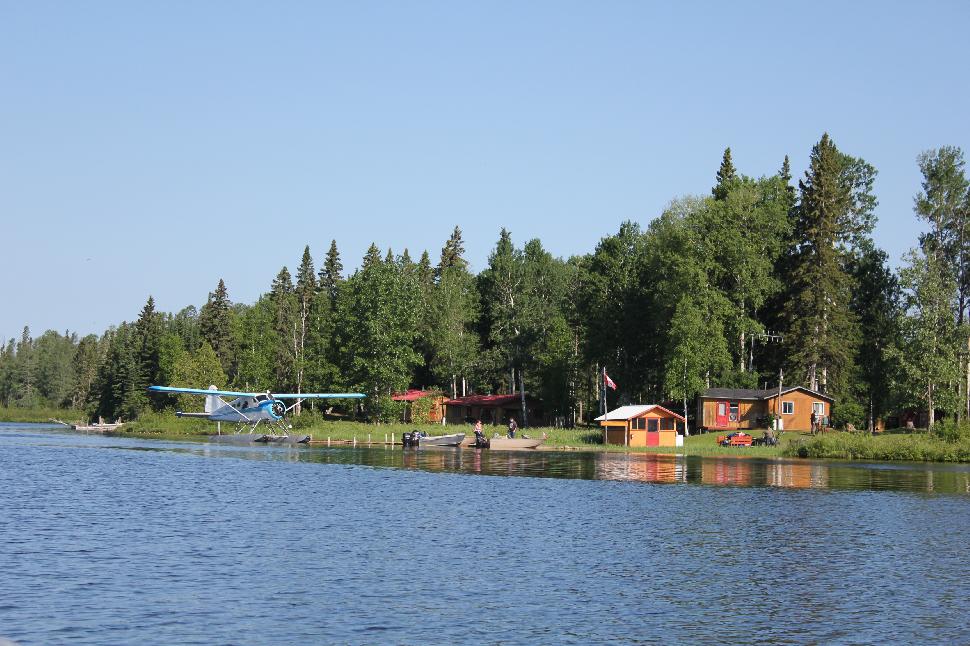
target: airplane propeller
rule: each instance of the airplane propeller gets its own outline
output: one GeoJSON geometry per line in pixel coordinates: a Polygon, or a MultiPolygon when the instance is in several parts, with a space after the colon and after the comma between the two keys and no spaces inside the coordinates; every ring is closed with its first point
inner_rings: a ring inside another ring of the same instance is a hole
{"type": "Polygon", "coordinates": [[[277,416],[281,418],[285,415],[287,409],[285,405],[282,401],[278,400],[274,400],[272,404],[272,412],[277,416]]]}

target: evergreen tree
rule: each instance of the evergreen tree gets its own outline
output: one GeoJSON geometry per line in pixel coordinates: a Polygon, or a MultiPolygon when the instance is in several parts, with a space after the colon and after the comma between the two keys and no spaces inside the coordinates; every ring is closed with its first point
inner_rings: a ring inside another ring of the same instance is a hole
{"type": "Polygon", "coordinates": [[[440,260],[435,270],[435,279],[440,281],[440,276],[447,268],[456,267],[467,269],[468,264],[464,257],[464,244],[460,227],[456,225],[451,235],[442,249],[441,253],[440,260]]]}
{"type": "Polygon", "coordinates": [[[295,297],[291,276],[284,265],[274,280],[269,296],[273,311],[274,351],[273,370],[274,388],[281,391],[286,391],[295,386],[296,363],[298,352],[298,328],[295,297]]]}
{"type": "MultiPolygon", "coordinates": [[[[306,348],[309,331],[311,313],[314,297],[317,291],[317,285],[312,258],[308,244],[304,250],[300,265],[297,274],[297,280],[295,293],[297,322],[297,338],[295,346],[296,388],[296,393],[302,393],[307,365],[306,348]]],[[[301,405],[298,400],[294,408],[296,416],[301,413],[301,405]]]]}
{"type": "Polygon", "coordinates": [[[499,370],[499,374],[492,376],[499,383],[503,382],[502,371],[507,378],[505,392],[514,393],[517,389],[516,370],[523,354],[521,335],[521,300],[523,283],[522,253],[513,246],[510,232],[503,228],[496,246],[489,258],[488,266],[479,277],[481,298],[484,305],[483,322],[492,364],[499,370]]]}
{"type": "Polygon", "coordinates": [[[199,312],[193,304],[185,307],[173,316],[167,323],[167,330],[179,336],[185,348],[194,349],[200,346],[202,334],[200,327],[199,312]]]}
{"type": "Polygon", "coordinates": [[[144,391],[150,385],[159,383],[160,361],[159,353],[162,334],[162,316],[155,311],[154,298],[150,295],[134,327],[134,338],[137,366],[137,388],[142,397],[144,404],[148,405],[148,398],[144,391]]]}
{"type": "MultiPolygon", "coordinates": [[[[220,279],[214,292],[210,292],[206,303],[198,314],[198,326],[201,338],[211,346],[218,357],[224,373],[234,377],[236,370],[237,345],[233,329],[233,309],[224,280],[220,279]]],[[[185,338],[189,335],[183,335],[185,346],[189,351],[194,351],[197,346],[193,339],[185,338]]]]}
{"type": "Polygon", "coordinates": [[[436,300],[436,270],[431,266],[429,252],[425,249],[414,269],[414,278],[416,286],[415,295],[416,300],[414,305],[418,313],[418,334],[415,344],[415,348],[421,356],[421,360],[416,369],[414,377],[416,385],[425,385],[434,383],[439,374],[435,369],[433,338],[437,332],[434,327],[436,300]]]}
{"type": "Polygon", "coordinates": [[[851,295],[854,283],[847,266],[851,256],[872,230],[875,201],[870,192],[875,170],[863,161],[842,154],[825,133],[812,150],[809,169],[799,185],[801,196],[795,227],[797,246],[793,252],[790,272],[786,279],[789,291],[785,312],[788,327],[785,342],[791,370],[803,384],[816,391],[847,395],[847,377],[853,366],[860,337],[859,321],[851,309],[851,295]]]}
{"type": "Polygon", "coordinates": [[[716,176],[716,184],[712,191],[713,197],[718,200],[723,199],[727,195],[726,185],[731,181],[737,178],[737,173],[732,161],[731,151],[730,146],[724,150],[721,164],[716,176]]]}
{"type": "Polygon", "coordinates": [[[343,268],[335,240],[332,240],[323,265],[319,273],[319,288],[328,294],[332,304],[336,302],[338,286],[344,281],[342,274],[343,268]]]}
{"type": "Polygon", "coordinates": [[[36,405],[36,369],[33,342],[28,325],[23,328],[21,339],[16,348],[15,367],[15,380],[13,385],[14,403],[21,407],[30,407],[36,405]]]}
{"type": "Polygon", "coordinates": [[[141,410],[147,405],[147,398],[139,362],[140,340],[134,325],[123,323],[115,330],[109,330],[105,335],[106,352],[97,372],[94,385],[91,390],[91,412],[96,417],[102,417],[107,420],[122,419],[130,420],[136,418],[141,410]]]}

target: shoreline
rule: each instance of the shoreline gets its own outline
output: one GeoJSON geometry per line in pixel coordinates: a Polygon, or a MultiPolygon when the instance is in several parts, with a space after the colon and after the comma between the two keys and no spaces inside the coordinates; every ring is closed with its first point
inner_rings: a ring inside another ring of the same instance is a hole
{"type": "MultiPolygon", "coordinates": [[[[835,431],[814,436],[790,431],[781,433],[779,447],[721,447],[714,442],[718,433],[704,433],[687,436],[683,447],[627,447],[601,444],[599,427],[588,427],[576,429],[542,428],[524,429],[524,434],[534,437],[546,434],[547,439],[540,451],[547,451],[681,455],[705,457],[811,459],[892,463],[906,462],[970,464],[970,437],[946,441],[925,431],[905,432],[885,432],[875,435],[835,431]]],[[[399,446],[401,433],[417,429],[436,435],[459,428],[471,434],[470,427],[452,425],[404,424],[399,423],[375,425],[347,420],[329,420],[309,415],[293,419],[292,431],[311,435],[314,439],[313,446],[326,446],[328,437],[332,445],[378,445],[399,446]]],[[[166,413],[151,412],[106,435],[120,437],[137,437],[149,439],[204,441],[216,430],[207,420],[178,419],[166,413]]],[[[78,418],[78,411],[43,409],[6,409],[0,409],[0,422],[54,423],[53,419],[78,418]]],[[[492,427],[488,432],[504,434],[501,427],[492,427]]]]}

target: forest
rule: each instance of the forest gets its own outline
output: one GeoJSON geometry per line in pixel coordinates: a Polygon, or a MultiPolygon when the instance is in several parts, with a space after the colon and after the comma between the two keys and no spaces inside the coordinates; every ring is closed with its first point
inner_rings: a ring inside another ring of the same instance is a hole
{"type": "Polygon", "coordinates": [[[787,155],[774,175],[756,178],[739,173],[726,149],[708,195],[677,198],[646,226],[627,221],[586,254],[565,259],[553,255],[537,238],[519,243],[502,228],[484,270],[471,273],[458,226],[445,241],[438,257],[370,246],[356,270],[345,273],[337,242],[332,240],[318,269],[307,245],[293,274],[283,266],[255,304],[234,303],[221,279],[200,309],[190,305],[175,313],[158,312],[150,295],[137,317],[88,336],[50,330],[34,337],[29,329],[0,347],[0,405],[8,407],[65,407],[96,418],[131,420],[148,409],[195,408],[199,402],[147,395],[150,384],[287,392],[366,392],[359,414],[374,422],[395,418],[401,411],[390,395],[410,387],[435,388],[448,395],[526,392],[541,399],[550,420],[563,427],[586,423],[596,415],[603,367],[618,387],[610,403],[662,403],[691,411],[694,396],[706,387],[756,388],[801,385],[834,397],[833,422],[866,428],[900,410],[926,410],[929,427],[942,416],[958,420],[969,414],[970,198],[962,150],[946,146],[919,154],[920,186],[914,186],[914,213],[925,229],[895,269],[873,240],[877,203],[872,187],[878,170],[861,158],[841,152],[826,133],[812,148],[805,174],[795,183],[787,155]]]}

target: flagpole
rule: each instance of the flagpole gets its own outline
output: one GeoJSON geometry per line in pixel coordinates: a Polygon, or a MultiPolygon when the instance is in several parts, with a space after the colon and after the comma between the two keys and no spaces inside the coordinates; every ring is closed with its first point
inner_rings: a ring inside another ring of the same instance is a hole
{"type": "Polygon", "coordinates": [[[600,415],[606,415],[606,366],[603,366],[603,373],[600,379],[600,387],[604,390],[600,391],[604,394],[600,398],[600,415]]]}

